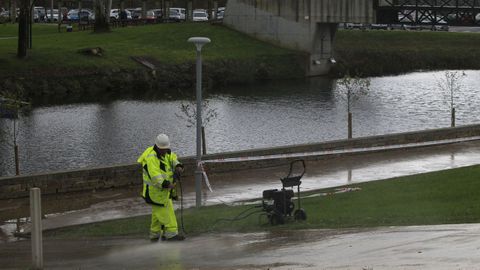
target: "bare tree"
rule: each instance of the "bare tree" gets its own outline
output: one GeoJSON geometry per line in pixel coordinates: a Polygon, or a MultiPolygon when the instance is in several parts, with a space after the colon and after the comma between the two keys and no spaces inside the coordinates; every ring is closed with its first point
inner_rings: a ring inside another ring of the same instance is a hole
{"type": "MultiPolygon", "coordinates": [[[[16,175],[20,174],[18,153],[19,153],[17,142],[18,133],[19,127],[17,120],[19,116],[19,112],[26,107],[28,107],[30,104],[21,100],[23,93],[23,87],[16,83],[11,86],[14,88],[6,91],[0,91],[0,108],[3,113],[2,117],[4,117],[12,119],[12,125],[13,125],[11,134],[12,138],[11,142],[6,139],[6,143],[14,146],[15,168],[16,175]]],[[[10,134],[4,134],[7,132],[3,130],[0,138],[6,137],[10,134]]]]}
{"type": "MultiPolygon", "coordinates": [[[[180,109],[181,113],[179,114],[175,113],[175,115],[181,119],[185,120],[187,127],[194,127],[196,124],[196,119],[197,115],[196,110],[196,100],[190,100],[188,101],[182,101],[180,105],[180,109]]],[[[215,119],[218,115],[216,108],[212,108],[210,104],[209,100],[204,99],[202,102],[202,149],[203,154],[207,154],[206,146],[206,142],[205,127],[211,120],[215,119]]]]}
{"type": "Polygon", "coordinates": [[[467,75],[463,72],[453,71],[445,71],[444,76],[437,80],[437,87],[442,91],[445,103],[449,105],[451,113],[451,127],[455,127],[455,118],[456,102],[455,102],[458,97],[458,93],[463,86],[463,78],[467,75]]]}
{"type": "Polygon", "coordinates": [[[351,77],[348,75],[343,78],[338,80],[336,84],[336,90],[341,98],[346,101],[347,105],[348,125],[348,139],[351,139],[353,134],[352,129],[352,115],[351,110],[353,103],[357,100],[362,96],[367,94],[370,86],[370,79],[355,77],[351,77]]]}

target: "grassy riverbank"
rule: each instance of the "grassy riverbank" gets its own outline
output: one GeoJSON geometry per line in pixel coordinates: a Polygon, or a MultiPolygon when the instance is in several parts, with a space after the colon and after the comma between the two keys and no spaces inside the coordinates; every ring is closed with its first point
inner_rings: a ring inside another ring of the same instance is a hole
{"type": "Polygon", "coordinates": [[[191,36],[208,36],[213,42],[203,48],[205,87],[243,83],[249,83],[264,79],[299,78],[303,76],[303,54],[273,46],[256,40],[238,32],[232,31],[222,26],[198,23],[183,23],[181,24],[162,24],[137,27],[116,28],[109,34],[94,34],[89,31],[84,31],[68,33],[64,32],[58,33],[56,25],[35,24],[33,31],[33,49],[28,51],[28,59],[20,60],[15,57],[17,39],[8,38],[15,34],[15,25],[0,25],[0,88],[8,89],[17,84],[22,85],[28,97],[34,100],[55,98],[64,101],[91,97],[95,100],[106,94],[117,96],[124,93],[132,93],[136,96],[148,96],[167,97],[177,93],[179,89],[191,89],[194,83],[195,73],[195,54],[194,45],[186,41],[191,36]],[[101,57],[82,54],[79,50],[99,46],[105,52],[101,57]],[[133,60],[132,57],[144,57],[156,67],[155,72],[133,60]]]}
{"type": "Polygon", "coordinates": [[[480,35],[476,33],[457,33],[422,31],[359,31],[343,30],[338,32],[336,47],[336,56],[339,63],[334,72],[344,72],[348,70],[353,73],[369,76],[377,76],[393,74],[398,74],[420,70],[463,69],[480,69],[480,35]]]}
{"type": "MultiPolygon", "coordinates": [[[[15,57],[17,45],[16,35],[17,25],[0,25],[0,89],[9,89],[21,84],[30,100],[59,100],[63,102],[94,99],[104,96],[108,97],[128,93],[137,96],[149,96],[168,97],[176,94],[179,89],[193,89],[195,73],[195,54],[193,45],[185,41],[192,36],[209,36],[213,42],[205,46],[202,54],[204,58],[204,81],[207,88],[235,84],[257,82],[263,80],[273,80],[303,78],[306,54],[281,48],[257,40],[219,25],[195,23],[181,23],[118,28],[107,34],[94,34],[90,31],[58,32],[56,25],[35,24],[33,30],[33,49],[29,50],[27,59],[20,60],[15,57]],[[101,57],[82,54],[78,50],[100,46],[105,52],[101,57]],[[155,73],[133,60],[132,57],[143,57],[156,66],[155,73]]],[[[335,45],[335,55],[338,63],[331,75],[338,76],[347,73],[368,76],[395,74],[421,70],[458,69],[480,69],[480,34],[461,33],[398,31],[348,31],[340,30],[335,45]]]]}
{"type": "MultiPolygon", "coordinates": [[[[109,34],[92,34],[90,30],[70,33],[63,32],[59,33],[55,24],[34,24],[33,33],[33,49],[29,51],[29,57],[24,61],[15,58],[17,43],[16,38],[0,40],[0,73],[2,77],[29,72],[47,72],[52,69],[84,70],[95,69],[135,69],[140,67],[137,62],[132,61],[131,56],[148,56],[166,65],[175,65],[194,61],[195,57],[193,46],[185,41],[192,36],[207,36],[212,39],[212,43],[204,47],[203,56],[206,62],[259,59],[263,57],[282,58],[286,55],[301,54],[264,43],[222,26],[193,23],[188,24],[165,24],[136,27],[116,28],[109,34]],[[105,51],[104,57],[93,57],[80,54],[77,50],[91,47],[102,47],[105,51]]],[[[480,35],[473,33],[454,33],[423,31],[361,31],[339,30],[335,46],[336,57],[339,62],[338,69],[370,75],[397,74],[422,69],[480,69],[480,35]]],[[[17,24],[0,24],[0,38],[16,37],[17,33],[17,24]]],[[[285,69],[292,68],[287,61],[285,69]]]]}
{"type": "MultiPolygon", "coordinates": [[[[0,67],[1,72],[18,72],[25,69],[43,69],[51,66],[86,69],[95,68],[114,68],[121,69],[138,68],[137,63],[131,60],[131,56],[150,56],[165,64],[177,64],[195,61],[195,53],[193,44],[187,42],[188,38],[194,36],[208,36],[213,42],[204,47],[203,54],[205,61],[211,61],[227,59],[250,59],[265,56],[277,56],[292,53],[290,51],[269,45],[221,26],[214,26],[207,24],[190,23],[186,24],[162,24],[137,27],[114,28],[111,33],[103,34],[94,34],[90,31],[84,31],[68,33],[64,32],[58,33],[56,25],[42,24],[34,24],[33,33],[33,49],[28,51],[29,57],[25,62],[15,58],[17,39],[11,39],[0,41],[0,53],[3,63],[0,67]],[[100,47],[105,50],[105,55],[101,57],[91,57],[78,53],[78,49],[100,47]]],[[[0,37],[15,35],[16,25],[0,26],[0,37]]]]}
{"type": "MultiPolygon", "coordinates": [[[[252,206],[229,206],[223,205],[204,207],[200,210],[190,209],[185,211],[185,228],[190,235],[212,232],[228,231],[241,232],[299,228],[306,229],[331,228],[354,228],[384,226],[446,224],[480,222],[480,166],[469,167],[416,175],[353,185],[349,187],[357,187],[361,190],[343,193],[330,194],[336,190],[330,189],[313,192],[314,195],[320,193],[324,195],[304,199],[302,205],[307,213],[308,219],[304,222],[294,222],[279,226],[273,227],[266,223],[265,217],[260,223],[258,212],[245,219],[233,222],[220,221],[219,219],[230,219],[252,206]]],[[[116,236],[124,235],[139,236],[146,236],[149,226],[149,216],[145,216],[61,229],[47,233],[47,237],[72,238],[116,236]]]]}

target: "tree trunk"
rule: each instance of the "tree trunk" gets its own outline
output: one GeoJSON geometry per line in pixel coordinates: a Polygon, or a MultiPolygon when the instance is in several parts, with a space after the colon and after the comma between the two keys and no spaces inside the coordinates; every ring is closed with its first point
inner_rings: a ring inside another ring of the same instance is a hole
{"type": "MultiPolygon", "coordinates": [[[[28,22],[27,20],[28,28],[28,34],[27,38],[28,42],[28,49],[32,49],[32,33],[33,19],[33,12],[35,12],[33,8],[33,3],[32,6],[29,6],[28,11],[29,9],[28,18],[28,22]]],[[[28,4],[30,5],[30,3],[28,4]]]]}
{"type": "Polygon", "coordinates": [[[352,139],[353,135],[352,126],[352,113],[349,112],[348,115],[348,139],[352,139]]]}
{"type": "Polygon", "coordinates": [[[29,11],[29,1],[27,0],[22,0],[21,3],[20,12],[18,22],[19,20],[18,33],[18,38],[17,57],[21,58],[25,58],[27,55],[28,43],[28,31],[30,18],[29,17],[30,12],[29,11]]]}
{"type": "Polygon", "coordinates": [[[452,108],[451,113],[451,127],[455,127],[456,123],[455,122],[455,117],[456,119],[455,114],[455,108],[452,108]]]}
{"type": "Polygon", "coordinates": [[[206,139],[205,133],[205,129],[203,125],[201,128],[201,132],[202,146],[202,154],[205,155],[207,154],[206,139]]]}
{"type": "Polygon", "coordinates": [[[15,164],[15,171],[16,175],[20,175],[19,157],[18,149],[18,146],[15,142],[14,148],[15,164]]]}
{"type": "Polygon", "coordinates": [[[16,13],[17,6],[17,2],[16,0],[12,0],[10,7],[10,11],[9,15],[10,17],[10,21],[11,23],[15,23],[17,20],[17,11],[16,13]]]}
{"type": "MultiPolygon", "coordinates": [[[[54,17],[53,12],[54,6],[54,2],[55,1],[51,0],[50,5],[50,23],[54,23],[54,17]]],[[[60,13],[60,10],[59,11],[60,13]]]]}
{"type": "Polygon", "coordinates": [[[110,15],[112,7],[112,0],[108,0],[108,2],[106,10],[105,9],[106,19],[107,23],[110,23],[110,15]]]}
{"type": "Polygon", "coordinates": [[[108,21],[107,22],[107,17],[105,13],[106,9],[105,0],[99,0],[95,1],[95,17],[94,32],[97,33],[109,32],[110,31],[110,27],[108,21]]]}
{"type": "Polygon", "coordinates": [[[143,1],[142,2],[142,19],[145,23],[146,21],[146,15],[147,9],[146,11],[147,7],[147,4],[145,0],[143,1]]]}

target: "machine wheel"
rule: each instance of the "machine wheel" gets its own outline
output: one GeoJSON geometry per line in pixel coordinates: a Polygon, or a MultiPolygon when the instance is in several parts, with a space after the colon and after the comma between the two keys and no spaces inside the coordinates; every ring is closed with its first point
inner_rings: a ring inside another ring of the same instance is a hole
{"type": "Polygon", "coordinates": [[[279,214],[274,212],[274,213],[271,214],[269,218],[270,220],[271,225],[278,225],[283,224],[285,223],[285,219],[283,215],[279,214]]]}
{"type": "Polygon", "coordinates": [[[297,220],[306,220],[307,218],[306,213],[304,209],[297,209],[294,213],[294,219],[297,220]]]}

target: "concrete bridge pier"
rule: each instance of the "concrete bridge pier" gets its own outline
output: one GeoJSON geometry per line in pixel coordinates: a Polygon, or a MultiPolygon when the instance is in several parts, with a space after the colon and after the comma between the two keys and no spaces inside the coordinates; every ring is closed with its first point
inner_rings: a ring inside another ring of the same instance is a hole
{"type": "Polygon", "coordinates": [[[312,41],[309,60],[306,68],[307,76],[317,76],[324,75],[328,74],[331,68],[335,63],[335,61],[333,53],[335,36],[338,28],[338,23],[315,23],[315,25],[313,28],[312,41]]]}
{"type": "Polygon", "coordinates": [[[333,51],[335,36],[339,23],[345,22],[360,23],[372,23],[375,17],[372,0],[229,0],[223,22],[230,27],[264,41],[287,48],[308,53],[310,56],[306,64],[306,76],[313,76],[326,75],[334,64],[333,51]]]}

